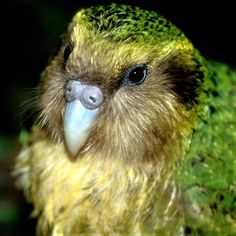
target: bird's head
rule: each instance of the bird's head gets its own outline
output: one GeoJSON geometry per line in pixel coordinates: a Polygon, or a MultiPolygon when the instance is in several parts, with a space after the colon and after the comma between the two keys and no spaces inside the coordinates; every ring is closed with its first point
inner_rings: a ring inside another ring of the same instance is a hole
{"type": "Polygon", "coordinates": [[[80,10],[74,17],[68,28],[67,32],[62,39],[62,45],[44,72],[42,82],[40,86],[41,96],[39,107],[41,112],[39,119],[41,125],[47,130],[48,134],[54,138],[55,142],[64,142],[67,150],[73,156],[77,156],[87,153],[100,153],[101,157],[118,158],[131,162],[139,160],[156,161],[162,158],[178,158],[188,142],[194,126],[194,122],[200,102],[201,90],[205,70],[202,59],[199,54],[181,31],[164,18],[156,13],[130,6],[112,4],[108,6],[92,7],[80,10]]]}

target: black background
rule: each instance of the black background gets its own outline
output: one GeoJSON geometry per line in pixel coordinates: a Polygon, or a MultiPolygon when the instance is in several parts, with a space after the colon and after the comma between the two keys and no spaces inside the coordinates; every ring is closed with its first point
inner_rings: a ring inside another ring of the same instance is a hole
{"type": "MultiPolygon", "coordinates": [[[[1,60],[1,82],[0,93],[1,99],[0,144],[0,155],[4,154],[1,148],[8,148],[12,149],[11,154],[6,156],[12,161],[19,147],[14,142],[12,147],[4,147],[1,140],[15,140],[22,127],[22,111],[26,109],[22,104],[37,85],[39,78],[41,72],[47,64],[48,59],[56,43],[58,37],[65,29],[72,16],[82,7],[97,4],[109,3],[113,1],[84,1],[32,0],[27,0],[23,1],[14,1],[4,2],[5,6],[1,5],[1,48],[3,52],[1,60]]],[[[236,66],[235,56],[236,48],[235,44],[236,40],[235,33],[235,8],[232,1],[227,0],[223,1],[204,1],[200,0],[188,1],[173,1],[167,0],[147,1],[135,0],[137,1],[114,1],[120,3],[124,3],[141,6],[143,8],[156,11],[168,19],[183,31],[186,35],[201,52],[206,57],[210,58],[236,66]]],[[[18,217],[16,221],[10,221],[11,226],[4,226],[5,231],[0,227],[0,234],[5,236],[12,235],[34,235],[34,221],[31,220],[27,221],[27,217],[31,209],[30,205],[25,205],[23,196],[14,189],[14,184],[9,176],[9,172],[12,162],[6,160],[0,156],[0,178],[5,178],[5,181],[0,182],[0,197],[13,199],[13,204],[17,205],[18,213],[18,217]]]]}

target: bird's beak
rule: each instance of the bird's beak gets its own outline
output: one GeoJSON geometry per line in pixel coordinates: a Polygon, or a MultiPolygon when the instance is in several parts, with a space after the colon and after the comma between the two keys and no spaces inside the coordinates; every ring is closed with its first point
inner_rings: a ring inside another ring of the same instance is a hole
{"type": "Polygon", "coordinates": [[[65,93],[66,103],[63,122],[65,143],[68,151],[71,155],[75,156],[82,147],[86,142],[90,133],[90,129],[97,115],[99,108],[103,101],[103,94],[100,88],[96,86],[83,85],[79,81],[75,80],[70,80],[67,84],[65,93]]]}

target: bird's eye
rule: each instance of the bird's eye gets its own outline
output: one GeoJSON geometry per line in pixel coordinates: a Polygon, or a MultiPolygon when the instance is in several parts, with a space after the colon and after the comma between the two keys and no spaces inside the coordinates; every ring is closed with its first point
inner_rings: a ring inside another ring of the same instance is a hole
{"type": "Polygon", "coordinates": [[[139,64],[129,67],[125,73],[124,80],[123,79],[123,84],[130,86],[137,85],[143,83],[145,80],[148,72],[148,68],[146,64],[139,64]]]}
{"type": "Polygon", "coordinates": [[[67,61],[73,49],[72,45],[70,44],[69,44],[65,47],[63,56],[65,63],[67,61]]]}

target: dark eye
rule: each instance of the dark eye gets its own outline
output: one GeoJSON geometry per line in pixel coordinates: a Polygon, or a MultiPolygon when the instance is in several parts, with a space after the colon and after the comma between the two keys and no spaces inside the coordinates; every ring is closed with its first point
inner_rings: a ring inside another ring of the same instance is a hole
{"type": "Polygon", "coordinates": [[[123,84],[130,86],[136,85],[140,84],[144,82],[146,78],[148,70],[148,68],[146,64],[139,64],[129,67],[125,73],[124,77],[123,84]]]}
{"type": "Polygon", "coordinates": [[[63,56],[65,62],[66,61],[67,61],[73,49],[72,45],[70,44],[69,44],[65,47],[64,52],[63,56]]]}

